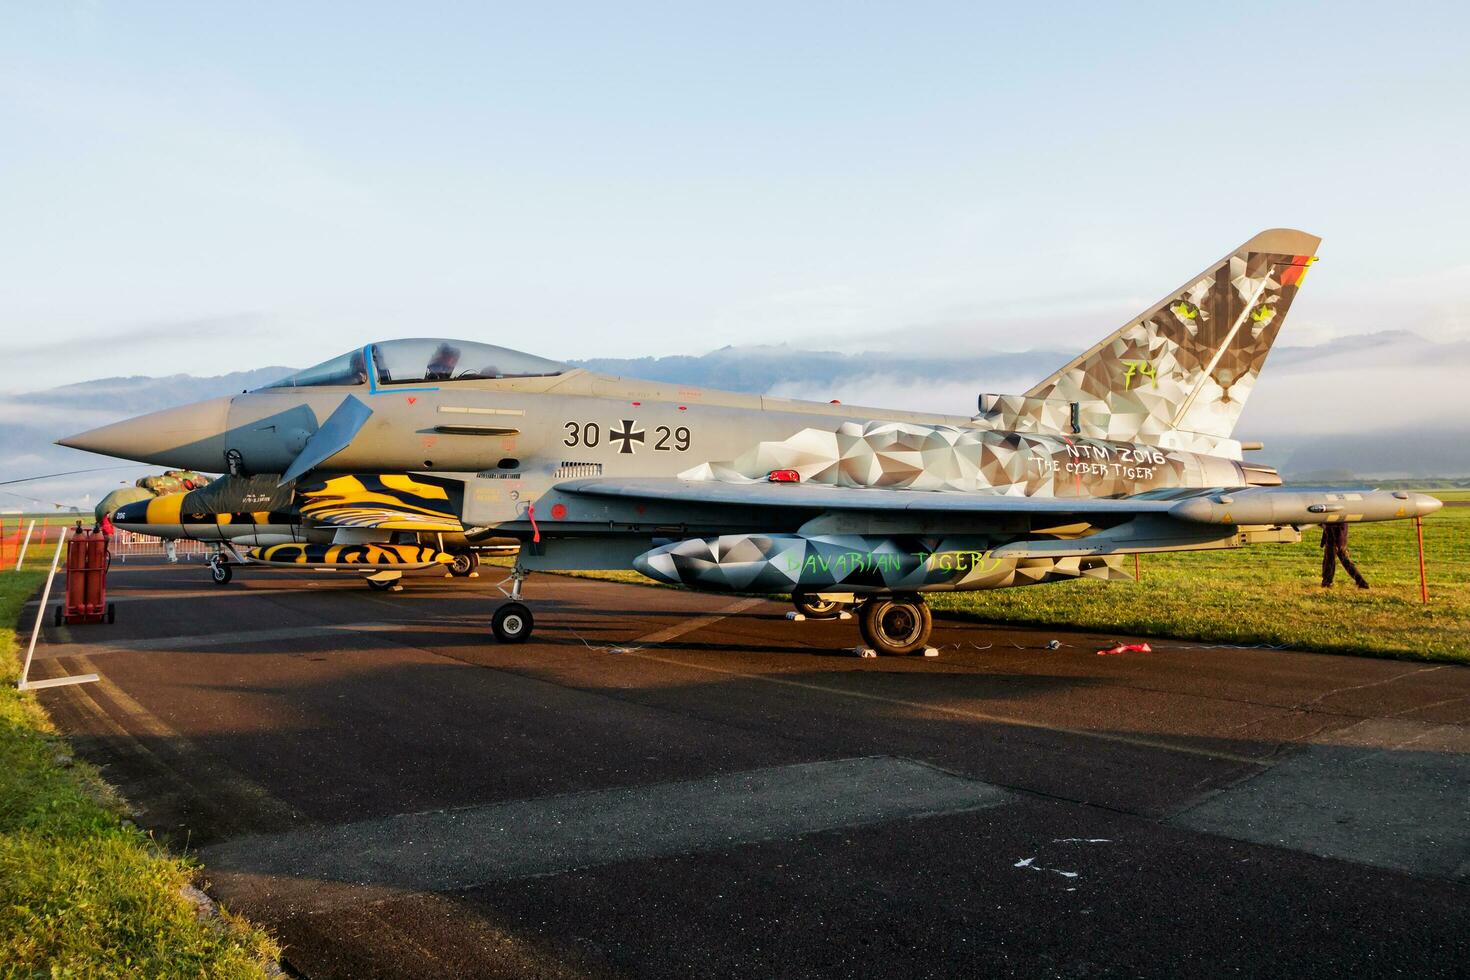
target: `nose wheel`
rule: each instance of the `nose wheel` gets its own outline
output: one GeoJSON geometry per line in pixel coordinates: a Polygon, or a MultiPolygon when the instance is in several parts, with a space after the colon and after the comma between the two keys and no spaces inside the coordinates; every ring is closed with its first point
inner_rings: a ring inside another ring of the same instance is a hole
{"type": "Polygon", "coordinates": [[[212,558],[209,564],[211,580],[217,585],[226,585],[232,580],[232,570],[230,565],[220,558],[212,558]]]}
{"type": "Polygon", "coordinates": [[[864,602],[858,614],[861,635],[870,648],[882,655],[910,655],[926,647],[932,630],[932,613],[921,595],[895,595],[870,598],[864,602]]]}
{"type": "Polygon", "coordinates": [[[512,569],[510,577],[496,585],[509,601],[499,606],[492,615],[491,630],[498,642],[505,643],[523,643],[531,636],[534,626],[534,618],[530,609],[522,600],[522,584],[529,573],[517,562],[512,569]],[[510,581],[511,587],[508,592],[504,587],[505,581],[510,581]]]}
{"type": "Polygon", "coordinates": [[[504,643],[522,643],[531,635],[534,625],[534,618],[530,610],[523,602],[510,601],[497,608],[492,617],[491,626],[492,631],[498,641],[504,643]]]}

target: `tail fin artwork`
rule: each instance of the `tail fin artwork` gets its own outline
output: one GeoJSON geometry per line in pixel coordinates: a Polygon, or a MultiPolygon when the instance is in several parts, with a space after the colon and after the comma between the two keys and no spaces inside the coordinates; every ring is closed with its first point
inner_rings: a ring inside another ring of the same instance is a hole
{"type": "Polygon", "coordinates": [[[1059,429],[1093,437],[1142,442],[1207,452],[1227,443],[1319,244],[1319,237],[1289,229],[1273,229],[1260,233],[1021,396],[1003,396],[986,401],[984,414],[996,427],[1018,430],[1059,429]]]}

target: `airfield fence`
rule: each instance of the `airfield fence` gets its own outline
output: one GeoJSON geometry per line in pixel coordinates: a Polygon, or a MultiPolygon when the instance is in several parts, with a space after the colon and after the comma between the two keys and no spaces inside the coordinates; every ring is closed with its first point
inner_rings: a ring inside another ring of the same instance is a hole
{"type": "MultiPolygon", "coordinates": [[[[0,573],[15,570],[24,546],[27,564],[43,560],[64,528],[73,525],[73,520],[50,521],[36,520],[32,528],[29,518],[18,521],[12,517],[0,520],[0,573]]],[[[110,542],[110,552],[113,560],[123,562],[136,557],[163,557],[167,555],[166,542],[158,537],[126,531],[117,531],[110,542]]],[[[198,541],[178,540],[175,544],[175,555],[180,560],[202,560],[210,554],[211,546],[198,541]]]]}
{"type": "MultiPolygon", "coordinates": [[[[120,530],[116,532],[111,543],[111,554],[114,561],[124,562],[131,557],[155,557],[167,555],[165,540],[158,537],[120,530]]],[[[182,539],[175,542],[175,553],[178,559],[185,560],[201,559],[209,554],[211,550],[205,543],[193,540],[182,539]]]]}

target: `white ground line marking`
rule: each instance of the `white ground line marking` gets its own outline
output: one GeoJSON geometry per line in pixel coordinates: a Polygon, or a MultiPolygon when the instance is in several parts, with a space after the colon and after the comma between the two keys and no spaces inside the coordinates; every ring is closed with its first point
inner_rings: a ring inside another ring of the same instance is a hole
{"type": "Polygon", "coordinates": [[[637,638],[632,643],[656,643],[665,642],[723,620],[729,616],[759,604],[765,600],[757,598],[748,598],[734,602],[710,614],[694,618],[672,627],[663,629],[637,638]]]}

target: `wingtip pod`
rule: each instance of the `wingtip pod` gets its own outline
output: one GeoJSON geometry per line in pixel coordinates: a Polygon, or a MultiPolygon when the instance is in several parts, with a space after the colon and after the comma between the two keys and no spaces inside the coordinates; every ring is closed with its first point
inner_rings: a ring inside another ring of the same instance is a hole
{"type": "Polygon", "coordinates": [[[1170,515],[1178,519],[1199,523],[1245,525],[1303,525],[1345,522],[1371,522],[1422,517],[1439,510],[1443,502],[1426,494],[1401,491],[1299,490],[1288,488],[1259,488],[1218,492],[1181,501],[1169,510],[1170,515]]]}

